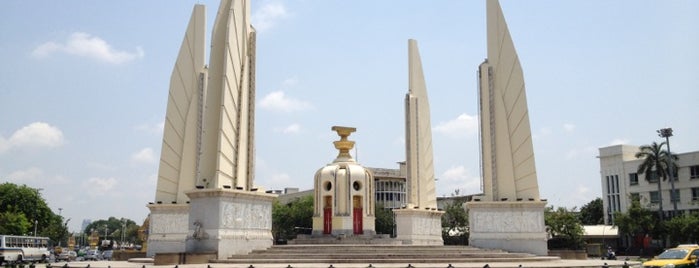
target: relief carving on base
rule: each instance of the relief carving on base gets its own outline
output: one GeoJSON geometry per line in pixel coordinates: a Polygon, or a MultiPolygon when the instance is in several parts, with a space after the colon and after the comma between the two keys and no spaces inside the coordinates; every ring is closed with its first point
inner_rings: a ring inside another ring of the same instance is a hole
{"type": "Polygon", "coordinates": [[[496,212],[490,211],[488,212],[481,211],[473,213],[474,219],[471,227],[473,231],[482,232],[511,232],[515,233],[528,232],[542,232],[545,230],[544,226],[543,213],[539,213],[531,211],[517,212],[496,212]]]}
{"type": "Polygon", "coordinates": [[[151,219],[150,230],[151,234],[162,233],[188,233],[188,216],[180,214],[151,214],[151,219]]]}
{"type": "Polygon", "coordinates": [[[222,207],[221,227],[231,229],[271,229],[271,206],[269,203],[259,204],[248,202],[240,203],[242,202],[227,202],[222,207]]]}

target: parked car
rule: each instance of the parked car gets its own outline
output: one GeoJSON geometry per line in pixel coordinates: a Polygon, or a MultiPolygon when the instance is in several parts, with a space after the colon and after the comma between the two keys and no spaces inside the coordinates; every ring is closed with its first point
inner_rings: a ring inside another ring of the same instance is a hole
{"type": "Polygon", "coordinates": [[[99,250],[93,249],[87,251],[84,257],[84,260],[101,260],[102,258],[102,256],[99,250]]]}
{"type": "Polygon", "coordinates": [[[64,250],[56,257],[56,261],[67,261],[67,262],[76,260],[77,256],[77,253],[74,251],[70,251],[64,250]]]}
{"type": "Polygon", "coordinates": [[[113,254],[113,250],[105,250],[102,254],[102,259],[104,260],[111,261],[112,259],[113,254]]]}
{"type": "Polygon", "coordinates": [[[665,251],[651,260],[643,263],[643,268],[670,267],[694,267],[698,264],[699,252],[699,245],[695,244],[689,244],[685,245],[679,245],[678,247],[665,250],[665,251]]]}

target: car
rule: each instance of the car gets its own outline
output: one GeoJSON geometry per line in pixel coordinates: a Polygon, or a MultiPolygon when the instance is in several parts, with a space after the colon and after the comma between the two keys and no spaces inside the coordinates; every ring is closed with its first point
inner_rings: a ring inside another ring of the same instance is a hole
{"type": "Polygon", "coordinates": [[[104,260],[111,261],[112,259],[113,254],[113,250],[106,250],[104,251],[103,251],[102,255],[102,259],[104,260]]]}
{"type": "Polygon", "coordinates": [[[647,261],[642,264],[643,268],[668,268],[691,267],[697,267],[699,260],[699,245],[695,244],[686,244],[684,245],[680,245],[675,248],[668,249],[663,252],[651,260],[647,261]]]}
{"type": "Polygon", "coordinates": [[[83,258],[83,259],[87,261],[90,260],[96,260],[94,261],[101,260],[102,258],[101,253],[96,249],[90,249],[92,250],[88,250],[83,258]]]}
{"type": "Polygon", "coordinates": [[[67,262],[76,260],[77,256],[77,253],[74,251],[68,251],[64,250],[56,257],[56,261],[67,261],[67,262]]]}

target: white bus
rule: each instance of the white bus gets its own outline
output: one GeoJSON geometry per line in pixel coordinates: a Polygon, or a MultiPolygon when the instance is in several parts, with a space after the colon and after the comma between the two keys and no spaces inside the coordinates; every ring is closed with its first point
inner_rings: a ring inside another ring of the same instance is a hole
{"type": "Polygon", "coordinates": [[[44,262],[49,260],[50,253],[48,249],[49,237],[18,236],[10,235],[0,235],[0,265],[7,263],[12,263],[28,261],[40,261],[44,262]]]}

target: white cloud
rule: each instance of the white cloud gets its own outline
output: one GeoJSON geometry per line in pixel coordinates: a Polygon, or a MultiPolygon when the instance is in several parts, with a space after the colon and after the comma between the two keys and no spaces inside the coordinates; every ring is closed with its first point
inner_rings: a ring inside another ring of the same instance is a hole
{"type": "Polygon", "coordinates": [[[287,97],[283,91],[275,91],[270,93],[263,97],[260,103],[261,108],[270,110],[274,110],[284,112],[290,112],[303,110],[310,109],[311,105],[307,102],[287,97]]]}
{"type": "Polygon", "coordinates": [[[480,177],[471,175],[470,171],[462,165],[451,167],[442,173],[442,175],[438,177],[438,183],[441,185],[447,187],[439,187],[446,190],[453,191],[448,194],[452,194],[454,190],[458,189],[460,192],[460,194],[466,194],[479,193],[480,191],[481,182],[480,177]]]}
{"type": "Polygon", "coordinates": [[[65,43],[59,43],[50,41],[40,45],[32,51],[32,55],[36,58],[45,58],[57,53],[63,53],[93,59],[104,62],[114,64],[120,64],[143,58],[145,52],[138,46],[134,52],[129,52],[115,49],[108,43],[104,40],[96,36],[81,32],[75,32],[69,36],[65,43]]]}
{"type": "Polygon", "coordinates": [[[43,177],[44,176],[43,171],[39,168],[35,167],[31,167],[31,168],[24,170],[18,170],[13,172],[8,175],[7,176],[9,180],[19,183],[27,183],[37,181],[43,177]]]}
{"type": "Polygon", "coordinates": [[[613,140],[609,143],[610,147],[612,145],[621,145],[628,144],[629,142],[629,140],[624,138],[617,138],[613,140]]]}
{"type": "Polygon", "coordinates": [[[65,140],[62,131],[58,128],[42,122],[34,122],[14,132],[9,139],[0,138],[0,152],[2,152],[14,148],[37,148],[46,147],[50,148],[54,147],[58,147],[64,144],[65,140]]]}
{"type": "Polygon", "coordinates": [[[138,163],[147,164],[153,163],[157,160],[156,159],[153,149],[152,149],[148,147],[141,150],[131,155],[131,160],[134,162],[138,163]]]}
{"type": "Polygon", "coordinates": [[[10,181],[18,184],[37,185],[41,185],[45,186],[50,185],[59,185],[68,182],[66,178],[58,175],[50,176],[44,173],[43,169],[36,167],[32,167],[22,170],[17,170],[5,176],[10,181]]]}
{"type": "Polygon", "coordinates": [[[281,130],[282,133],[287,134],[296,134],[300,132],[301,128],[302,127],[298,124],[295,123],[288,126],[281,130]]]}
{"type": "Polygon", "coordinates": [[[553,130],[552,132],[551,128],[547,127],[544,127],[540,129],[540,134],[543,136],[547,136],[551,134],[552,134],[553,130]]]}
{"type": "Polygon", "coordinates": [[[282,2],[270,2],[263,5],[256,11],[252,15],[252,23],[256,30],[261,31],[267,30],[275,26],[278,22],[278,21],[288,17],[288,13],[286,8],[282,2]]]}
{"type": "Polygon", "coordinates": [[[82,186],[85,190],[84,192],[93,197],[103,196],[109,193],[114,189],[117,184],[117,180],[114,178],[107,178],[91,177],[87,181],[83,182],[82,186]]]}
{"type": "Polygon", "coordinates": [[[162,121],[158,123],[145,123],[135,126],[135,129],[140,132],[142,132],[148,134],[155,135],[159,136],[162,135],[164,127],[164,122],[162,121]]]}
{"type": "Polygon", "coordinates": [[[439,179],[441,180],[454,181],[458,181],[463,180],[467,178],[467,172],[465,167],[463,166],[458,166],[454,167],[451,167],[445,171],[439,179]]]}
{"type": "Polygon", "coordinates": [[[576,127],[574,124],[566,123],[563,125],[563,129],[567,132],[569,133],[574,131],[576,127]]]}
{"type": "Polygon", "coordinates": [[[282,83],[282,87],[285,88],[290,88],[296,86],[298,83],[299,82],[297,77],[293,77],[285,79],[282,83]]]}
{"type": "Polygon", "coordinates": [[[435,132],[443,134],[454,138],[463,137],[472,134],[477,133],[478,127],[478,120],[477,116],[472,116],[465,113],[460,115],[455,119],[446,122],[442,122],[437,125],[434,129],[435,132]]]}
{"type": "Polygon", "coordinates": [[[398,146],[405,146],[405,137],[403,136],[398,136],[393,140],[392,144],[398,146]]]}
{"type": "Polygon", "coordinates": [[[583,203],[588,202],[593,199],[595,198],[595,197],[591,195],[589,187],[579,184],[575,190],[575,192],[571,197],[579,203],[583,203]]]}
{"type": "Polygon", "coordinates": [[[294,185],[294,183],[289,175],[285,173],[274,173],[276,174],[272,174],[270,178],[267,182],[268,182],[268,185],[277,185],[275,186],[284,185],[294,185]]]}

